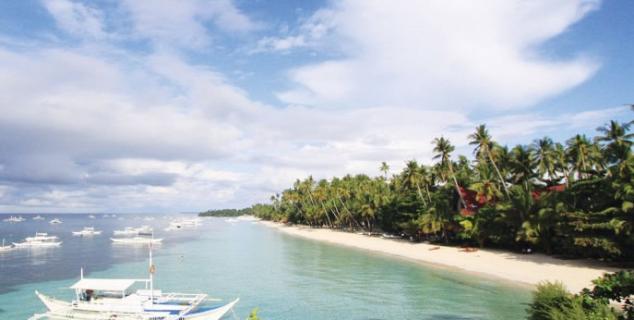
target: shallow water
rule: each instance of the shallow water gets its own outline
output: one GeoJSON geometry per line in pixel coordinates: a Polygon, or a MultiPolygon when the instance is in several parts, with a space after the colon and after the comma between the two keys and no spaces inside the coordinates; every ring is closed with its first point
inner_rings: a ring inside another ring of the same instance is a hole
{"type": "Polygon", "coordinates": [[[252,308],[258,307],[260,316],[265,319],[496,319],[522,319],[530,294],[525,288],[498,281],[355,250],[292,237],[261,225],[248,222],[229,223],[222,219],[205,219],[204,224],[196,229],[164,232],[170,218],[159,216],[153,221],[143,221],[142,216],[120,215],[124,220],[99,217],[93,220],[84,215],[55,215],[65,221],[62,225],[52,226],[46,222],[28,221],[16,224],[0,222],[0,238],[16,241],[38,230],[58,235],[64,240],[62,247],[39,250],[22,249],[0,254],[0,319],[24,319],[44,309],[33,293],[35,289],[50,295],[70,299],[73,293],[67,288],[77,280],[80,268],[84,267],[86,275],[92,277],[144,278],[147,271],[147,249],[142,247],[113,246],[109,240],[112,230],[127,226],[154,225],[158,237],[165,238],[164,243],[154,251],[157,268],[155,286],[165,291],[202,292],[221,299],[242,298],[234,313],[243,320],[252,308]],[[93,225],[105,233],[90,239],[71,236],[70,231],[93,225]]]}

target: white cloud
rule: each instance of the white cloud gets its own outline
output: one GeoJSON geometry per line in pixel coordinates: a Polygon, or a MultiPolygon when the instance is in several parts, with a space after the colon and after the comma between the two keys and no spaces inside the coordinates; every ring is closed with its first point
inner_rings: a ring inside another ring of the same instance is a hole
{"type": "Polygon", "coordinates": [[[198,48],[208,46],[212,37],[207,28],[207,23],[212,23],[222,30],[229,32],[247,32],[255,29],[257,25],[236,7],[231,0],[217,0],[213,1],[191,0],[172,1],[168,0],[126,0],[122,2],[122,6],[130,15],[135,36],[149,39],[161,46],[173,47],[198,48]]]}
{"type": "MultiPolygon", "coordinates": [[[[296,34],[281,36],[268,36],[259,40],[256,45],[251,51],[251,53],[268,52],[288,52],[294,49],[306,47],[319,47],[335,26],[333,16],[333,10],[323,9],[317,11],[307,19],[302,19],[298,28],[296,34]]],[[[286,27],[283,31],[287,32],[286,27]]]]}
{"type": "Polygon", "coordinates": [[[496,0],[481,2],[450,1],[444,0],[414,2],[405,0],[388,2],[377,0],[347,0],[333,5],[329,16],[332,33],[329,37],[338,39],[328,42],[330,51],[341,52],[345,58],[308,65],[292,70],[289,74],[295,88],[278,93],[278,97],[285,102],[319,106],[342,107],[360,107],[384,105],[417,106],[427,108],[485,108],[508,109],[528,106],[578,85],[590,77],[597,68],[597,63],[587,57],[559,60],[540,54],[540,46],[564,32],[574,23],[598,6],[598,1],[577,0],[547,1],[496,0]]]}
{"type": "MultiPolygon", "coordinates": [[[[52,2],[58,25],[71,34],[92,17],[100,27],[82,42],[86,47],[58,48],[28,46],[16,51],[0,46],[0,176],[0,210],[7,211],[184,211],[249,205],[291,185],[295,179],[312,175],[317,179],[352,173],[379,174],[379,163],[386,160],[396,172],[412,157],[424,163],[431,163],[433,137],[447,136],[463,155],[472,152],[466,138],[480,120],[460,108],[489,105],[499,108],[524,106],[574,86],[591,75],[595,64],[579,59],[556,61],[538,54],[540,45],[560,34],[595,7],[595,1],[523,2],[502,0],[476,4],[441,1],[418,2],[342,1],[301,20],[299,29],[261,40],[259,51],[291,52],[295,47],[319,50],[345,58],[300,67],[288,72],[298,87],[279,94],[284,101],[301,103],[276,108],[251,100],[247,91],[231,84],[227,76],[202,61],[193,64],[182,48],[199,48],[209,45],[214,27],[229,32],[246,32],[258,27],[229,0],[205,2],[192,0],[175,2],[128,1],[121,5],[133,28],[132,40],[148,39],[157,45],[140,54],[119,46],[108,36],[97,42],[104,29],[101,13],[77,2],[52,2]]],[[[625,108],[609,108],[573,114],[510,112],[486,120],[495,139],[504,143],[529,142],[535,136],[600,125],[595,121],[624,116],[625,108]]],[[[117,28],[118,40],[130,35],[117,28]]]]}
{"type": "Polygon", "coordinates": [[[97,39],[103,38],[107,35],[104,29],[102,15],[99,10],[75,1],[69,0],[42,0],[45,7],[54,18],[59,27],[72,35],[97,39]]]}

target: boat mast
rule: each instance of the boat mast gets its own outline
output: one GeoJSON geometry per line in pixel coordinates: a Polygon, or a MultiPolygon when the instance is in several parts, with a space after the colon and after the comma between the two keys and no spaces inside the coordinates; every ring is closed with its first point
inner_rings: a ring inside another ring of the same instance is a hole
{"type": "MultiPolygon", "coordinates": [[[[150,241],[149,248],[149,269],[150,289],[150,303],[153,304],[153,292],[154,294],[153,287],[153,278],[154,268],[152,256],[152,244],[150,241]]],[[[153,235],[152,233],[152,237],[153,239],[153,235]]]]}

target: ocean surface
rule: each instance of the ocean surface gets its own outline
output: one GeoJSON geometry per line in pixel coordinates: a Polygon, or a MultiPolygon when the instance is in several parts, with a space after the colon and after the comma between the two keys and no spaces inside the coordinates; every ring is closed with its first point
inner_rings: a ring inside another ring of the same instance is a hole
{"type": "MultiPolygon", "coordinates": [[[[530,292],[525,288],[492,279],[355,250],[292,237],[262,225],[248,221],[231,222],[221,218],[206,218],[198,228],[173,231],[163,231],[172,219],[188,215],[120,215],[105,218],[101,213],[94,220],[85,215],[44,215],[47,221],[33,221],[31,215],[23,215],[28,221],[14,224],[0,221],[0,239],[17,242],[37,231],[58,235],[63,241],[62,247],[42,249],[18,249],[0,254],[0,319],[26,319],[33,314],[46,311],[34,293],[36,289],[46,294],[70,300],[74,293],[67,288],[79,279],[80,267],[90,277],[147,278],[147,246],[112,245],[110,238],[113,230],[148,225],[155,227],[155,237],[165,238],[154,250],[156,268],[155,287],[164,291],[203,293],[225,300],[240,297],[240,302],[235,309],[235,316],[229,315],[226,319],[245,319],[250,310],[257,307],[261,318],[268,320],[312,319],[319,320],[348,319],[444,319],[523,319],[530,292]],[[90,238],[72,236],[71,232],[86,226],[93,226],[104,233],[90,238]],[[47,222],[53,218],[61,218],[64,224],[52,225],[47,222]]],[[[1,221],[9,215],[0,215],[1,221]]]]}

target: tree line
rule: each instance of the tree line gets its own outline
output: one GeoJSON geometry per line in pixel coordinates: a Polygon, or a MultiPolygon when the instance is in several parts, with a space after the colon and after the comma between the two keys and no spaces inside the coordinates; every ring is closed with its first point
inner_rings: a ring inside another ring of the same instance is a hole
{"type": "Polygon", "coordinates": [[[589,257],[615,261],[634,261],[634,237],[632,233],[634,218],[634,158],[631,151],[633,133],[628,133],[632,122],[611,121],[597,129],[597,135],[591,138],[579,133],[561,144],[546,136],[529,144],[510,147],[496,143],[485,125],[478,125],[468,138],[473,150],[473,158],[462,155],[454,156],[455,148],[445,136],[433,139],[433,164],[425,165],[412,160],[399,172],[391,174],[389,166],[384,162],[380,166],[381,176],[373,177],[363,174],[314,180],[312,176],[295,182],[291,187],[270,197],[271,203],[253,205],[252,212],[258,217],[269,220],[328,228],[387,232],[417,240],[485,247],[496,247],[517,250],[529,247],[546,253],[574,257],[589,257]]]}
{"type": "Polygon", "coordinates": [[[202,212],[198,213],[198,216],[203,217],[236,217],[244,215],[252,215],[252,209],[250,208],[245,208],[241,209],[211,209],[204,212],[202,212]]]}

